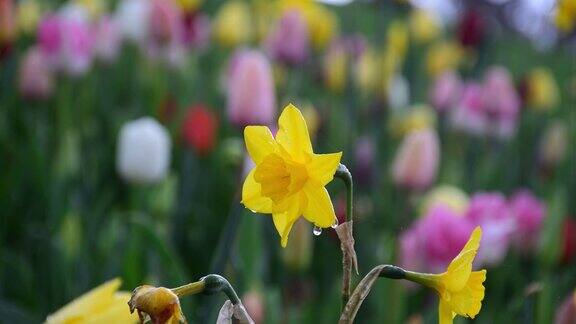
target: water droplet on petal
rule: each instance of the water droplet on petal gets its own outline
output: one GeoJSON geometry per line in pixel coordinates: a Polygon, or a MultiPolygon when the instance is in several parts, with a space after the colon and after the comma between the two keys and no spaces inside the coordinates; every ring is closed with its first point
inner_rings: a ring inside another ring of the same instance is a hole
{"type": "Polygon", "coordinates": [[[317,236],[321,235],[322,231],[322,228],[317,226],[314,226],[313,230],[313,234],[316,236],[317,236]]]}
{"type": "Polygon", "coordinates": [[[339,223],[338,224],[338,220],[336,217],[334,224],[330,227],[334,229],[338,227],[339,223]]]}

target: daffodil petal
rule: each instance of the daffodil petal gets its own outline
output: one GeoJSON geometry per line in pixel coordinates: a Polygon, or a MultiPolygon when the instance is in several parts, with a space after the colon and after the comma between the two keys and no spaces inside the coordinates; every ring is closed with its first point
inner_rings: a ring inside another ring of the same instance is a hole
{"type": "Polygon", "coordinates": [[[324,187],[318,187],[310,185],[304,186],[304,190],[307,200],[307,204],[303,212],[305,218],[316,226],[324,228],[332,226],[336,220],[334,209],[328,192],[324,187]]]}
{"type": "Polygon", "coordinates": [[[294,106],[294,105],[290,104],[285,107],[279,118],[279,129],[276,135],[277,142],[295,159],[299,162],[305,162],[307,155],[306,153],[311,154],[313,153],[312,147],[309,134],[305,120],[300,111],[294,106]]]}
{"type": "Polygon", "coordinates": [[[453,322],[453,313],[449,306],[447,302],[442,299],[440,299],[439,304],[439,324],[452,324],[453,322]]]}
{"type": "Polygon", "coordinates": [[[247,126],[244,130],[244,136],[247,150],[254,163],[258,164],[262,161],[264,157],[276,151],[277,147],[277,144],[268,127],[264,126],[247,126]]]}
{"type": "Polygon", "coordinates": [[[257,182],[254,177],[255,172],[256,168],[253,168],[249,173],[244,182],[242,190],[242,204],[249,209],[255,212],[266,213],[271,213],[273,203],[271,199],[267,197],[262,196],[261,191],[261,184],[257,182]]]}
{"type": "Polygon", "coordinates": [[[466,284],[472,270],[472,263],[477,253],[482,232],[480,227],[476,227],[472,233],[468,241],[461,252],[454,259],[449,265],[447,271],[442,275],[444,284],[449,291],[454,292],[461,290],[466,284]]]}
{"type": "Polygon", "coordinates": [[[280,213],[273,213],[273,221],[276,228],[278,232],[281,237],[281,246],[286,247],[288,240],[289,234],[293,225],[300,215],[300,200],[297,198],[290,198],[294,200],[289,205],[289,209],[284,212],[280,213]]]}
{"type": "Polygon", "coordinates": [[[486,270],[472,272],[465,287],[458,292],[451,294],[450,307],[453,311],[460,315],[474,318],[479,312],[481,308],[481,303],[484,297],[485,289],[483,284],[486,279],[486,270]]]}
{"type": "Polygon", "coordinates": [[[313,154],[311,161],[307,166],[310,177],[316,181],[319,185],[324,186],[330,182],[333,178],[336,171],[340,163],[342,152],[326,154],[313,154]]]}

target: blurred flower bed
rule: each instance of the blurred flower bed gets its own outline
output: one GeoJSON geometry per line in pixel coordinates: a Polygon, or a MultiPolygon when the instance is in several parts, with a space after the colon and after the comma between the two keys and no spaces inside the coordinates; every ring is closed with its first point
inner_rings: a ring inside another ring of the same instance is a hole
{"type": "MultiPolygon", "coordinates": [[[[72,0],[68,1],[0,0],[0,322],[21,323],[48,322],[64,323],[68,313],[54,313],[69,301],[106,282],[92,300],[130,320],[117,304],[127,307],[128,291],[144,283],[177,287],[209,273],[225,273],[256,323],[335,323],[340,311],[341,250],[335,231],[327,225],[322,229],[300,220],[280,239],[270,216],[254,214],[241,204],[242,184],[254,165],[245,149],[243,131],[246,125],[268,125],[274,134],[281,109],[291,102],[301,109],[317,153],[342,152],[341,159],[352,171],[355,189],[354,232],[361,276],[376,264],[393,263],[422,272],[440,272],[450,264],[479,225],[484,233],[474,265],[488,269],[484,301],[476,322],[576,323],[576,2],[571,0],[547,1],[512,0],[458,1],[353,1],[342,6],[306,0],[173,0],[72,0]]],[[[378,281],[358,314],[357,322],[416,323],[437,321],[437,303],[432,292],[395,281],[378,281]]],[[[217,297],[193,297],[181,301],[188,322],[214,322],[221,300],[217,297]]],[[[339,222],[344,222],[346,196],[342,185],[327,185],[339,222]]],[[[86,315],[105,324],[112,314],[84,307],[86,315]]]]}

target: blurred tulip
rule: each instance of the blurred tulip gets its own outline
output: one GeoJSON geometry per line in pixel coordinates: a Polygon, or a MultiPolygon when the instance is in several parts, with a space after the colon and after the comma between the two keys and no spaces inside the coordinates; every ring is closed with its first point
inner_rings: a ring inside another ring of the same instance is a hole
{"type": "Polygon", "coordinates": [[[430,12],[423,10],[417,9],[411,11],[409,19],[410,29],[414,39],[418,43],[427,43],[437,38],[441,32],[441,28],[436,18],[430,12]]]}
{"type": "Polygon", "coordinates": [[[186,13],[190,13],[196,11],[201,5],[203,1],[204,0],[177,0],[177,4],[179,5],[180,9],[186,13]]]}
{"type": "Polygon", "coordinates": [[[245,1],[233,0],[224,3],[220,8],[214,20],[214,36],[216,41],[221,45],[227,47],[233,47],[242,44],[244,44],[251,40],[253,31],[252,30],[252,19],[248,5],[245,1]]]}
{"type": "Polygon", "coordinates": [[[576,291],[569,293],[568,295],[560,305],[557,309],[555,315],[554,324],[572,324],[576,323],[576,291]]]}
{"type": "Polygon", "coordinates": [[[416,131],[435,127],[436,121],[436,115],[432,108],[424,104],[417,104],[402,111],[397,111],[392,117],[390,122],[393,134],[396,136],[405,136],[410,133],[416,131]]]}
{"type": "Polygon", "coordinates": [[[402,63],[407,53],[409,43],[408,34],[408,29],[406,25],[403,21],[398,20],[391,22],[387,30],[386,37],[386,44],[387,50],[392,51],[398,59],[400,59],[402,63]]]}
{"type": "Polygon", "coordinates": [[[123,125],[119,134],[117,150],[117,171],[124,180],[130,183],[139,184],[145,184],[158,183],[166,177],[170,163],[170,159],[171,141],[167,130],[155,120],[149,117],[145,117],[128,122],[123,125]]]}
{"type": "Polygon", "coordinates": [[[121,47],[121,41],[122,41],[119,28],[116,21],[109,16],[102,16],[96,25],[95,36],[95,57],[103,62],[110,63],[116,60],[119,54],[121,47]]]}
{"type": "Polygon", "coordinates": [[[462,46],[467,47],[475,47],[484,39],[485,31],[485,23],[483,18],[480,12],[473,10],[467,10],[463,15],[460,20],[457,32],[459,41],[462,46]]]}
{"type": "Polygon", "coordinates": [[[374,164],[376,156],[376,145],[371,137],[367,136],[364,136],[357,139],[355,146],[354,156],[355,162],[354,167],[354,171],[355,180],[361,185],[368,186],[372,181],[374,164]]]}
{"type": "Polygon", "coordinates": [[[185,45],[192,48],[197,49],[204,49],[208,44],[210,39],[211,33],[211,24],[210,19],[207,14],[199,13],[187,13],[183,18],[183,29],[182,40],[185,45]]]}
{"type": "Polygon", "coordinates": [[[309,103],[302,106],[302,113],[306,122],[311,139],[315,137],[321,125],[321,118],[316,108],[311,104],[309,103]]]}
{"type": "Polygon", "coordinates": [[[455,43],[447,41],[441,41],[433,44],[429,49],[426,58],[426,68],[428,73],[433,77],[437,76],[446,71],[453,70],[458,67],[463,58],[464,53],[461,47],[455,43]]]}
{"type": "Polygon", "coordinates": [[[276,97],[271,67],[269,62],[265,55],[257,50],[240,50],[235,53],[230,62],[228,67],[227,96],[227,111],[228,117],[232,123],[240,127],[250,124],[268,125],[272,123],[275,115],[276,97]]]}
{"type": "Polygon", "coordinates": [[[271,56],[276,60],[290,64],[301,64],[306,60],[309,50],[309,34],[305,19],[298,10],[290,10],[284,12],[273,29],[266,42],[266,46],[271,56]]]}
{"type": "Polygon", "coordinates": [[[379,58],[373,48],[368,48],[362,52],[354,66],[354,74],[355,80],[362,94],[367,96],[377,91],[380,79],[380,69],[379,67],[380,63],[379,58]]]}
{"type": "Polygon", "coordinates": [[[19,88],[20,92],[24,97],[32,99],[45,99],[51,96],[54,90],[54,78],[46,57],[37,47],[31,47],[26,53],[23,58],[19,71],[19,88]]]}
{"type": "Polygon", "coordinates": [[[563,33],[567,34],[574,30],[576,26],[576,5],[573,0],[559,0],[555,9],[555,21],[556,25],[563,33]]]}
{"type": "Polygon", "coordinates": [[[108,1],[106,0],[74,0],[75,3],[83,7],[89,15],[91,19],[99,19],[103,14],[107,12],[108,8],[107,9],[108,1]]]}
{"type": "Polygon", "coordinates": [[[306,271],[309,267],[312,260],[313,252],[313,247],[314,241],[312,232],[313,230],[309,223],[303,219],[299,219],[294,224],[291,230],[291,244],[282,249],[282,260],[285,266],[291,271],[299,273],[306,271]]]}
{"type": "Polygon", "coordinates": [[[339,42],[334,42],[327,51],[324,57],[323,67],[324,75],[324,81],[328,89],[337,93],[342,93],[346,87],[348,68],[348,54],[344,45],[339,42]]]}
{"type": "Polygon", "coordinates": [[[11,45],[16,35],[16,28],[15,13],[14,2],[11,0],[0,0],[0,47],[6,47],[11,45]]]}
{"type": "Polygon", "coordinates": [[[160,46],[173,42],[178,41],[181,37],[182,28],[181,21],[182,20],[181,13],[172,0],[151,0],[151,9],[149,19],[150,36],[151,40],[160,46]]]}
{"type": "Polygon", "coordinates": [[[487,130],[489,126],[489,121],[483,109],[483,93],[482,86],[477,83],[468,83],[463,86],[462,94],[458,102],[452,111],[450,118],[452,126],[456,129],[477,136],[487,134],[487,130]]]}
{"type": "Polygon", "coordinates": [[[463,84],[458,74],[451,70],[444,72],[436,77],[429,93],[429,99],[434,108],[439,112],[445,112],[450,110],[457,104],[463,89],[463,84]]]}
{"type": "Polygon", "coordinates": [[[483,83],[483,108],[487,117],[490,121],[488,130],[492,135],[502,138],[509,138],[515,134],[517,121],[520,110],[520,99],[513,82],[512,78],[507,69],[503,67],[492,67],[486,71],[483,83]]]}
{"type": "Polygon", "coordinates": [[[151,1],[147,0],[122,0],[118,5],[115,15],[115,19],[119,26],[123,37],[128,40],[137,44],[143,44],[148,37],[149,30],[148,25],[151,8],[151,1]]]}
{"type": "Polygon", "coordinates": [[[413,271],[425,271],[426,269],[425,263],[426,263],[424,252],[421,245],[420,234],[417,229],[417,225],[413,225],[412,227],[402,232],[399,237],[398,242],[399,247],[398,256],[398,261],[400,266],[406,269],[410,269],[413,271]]]}
{"type": "Polygon", "coordinates": [[[428,192],[423,199],[421,211],[422,215],[426,214],[436,206],[441,205],[451,209],[454,214],[464,216],[467,210],[469,203],[468,195],[458,187],[447,185],[439,185],[428,192]]]}
{"type": "Polygon", "coordinates": [[[468,211],[466,216],[474,225],[481,226],[483,230],[483,248],[479,252],[477,259],[480,264],[491,266],[497,265],[503,260],[507,253],[512,235],[516,229],[516,222],[512,216],[510,208],[506,199],[502,194],[494,192],[481,192],[473,195],[471,199],[468,211]]]}
{"type": "Polygon", "coordinates": [[[37,0],[24,0],[18,2],[17,12],[16,17],[17,17],[18,27],[20,31],[25,34],[31,34],[35,32],[37,28],[40,21],[41,16],[42,12],[41,6],[37,0]]]}
{"type": "Polygon", "coordinates": [[[244,306],[246,310],[254,322],[255,324],[259,324],[264,323],[265,315],[265,309],[266,311],[264,299],[261,293],[257,290],[252,289],[254,290],[250,290],[243,295],[241,299],[244,306]]]}
{"type": "Polygon", "coordinates": [[[559,93],[558,86],[550,70],[540,67],[532,70],[528,75],[526,81],[527,85],[526,92],[526,99],[528,105],[538,111],[549,111],[557,107],[559,100],[559,93]]]}
{"type": "Polygon", "coordinates": [[[282,13],[293,10],[299,11],[304,17],[307,23],[311,42],[315,49],[319,50],[325,48],[337,36],[339,27],[338,16],[326,7],[316,2],[312,1],[288,0],[282,0],[278,2],[280,11],[282,13]]]}
{"type": "Polygon", "coordinates": [[[46,56],[56,63],[57,59],[58,53],[62,45],[61,24],[61,19],[57,15],[53,14],[48,14],[40,21],[37,38],[39,47],[46,56]]]}
{"type": "Polygon", "coordinates": [[[467,242],[468,238],[474,227],[468,219],[461,217],[456,214],[448,207],[439,205],[433,208],[413,225],[412,229],[416,238],[412,238],[415,242],[406,242],[412,245],[412,249],[416,256],[420,255],[424,258],[420,263],[422,270],[435,272],[440,270],[444,270],[454,257],[459,254],[461,248],[467,242]]]}
{"type": "Polygon", "coordinates": [[[182,133],[185,141],[190,146],[201,156],[206,156],[215,148],[218,125],[218,121],[216,115],[211,110],[200,104],[192,107],[187,111],[182,128],[182,133]]]}
{"type": "Polygon", "coordinates": [[[563,161],[566,155],[566,150],[568,147],[568,129],[563,121],[559,120],[554,120],[545,130],[540,143],[538,151],[540,163],[546,168],[553,168],[563,161]]]}
{"type": "Polygon", "coordinates": [[[438,167],[440,156],[440,146],[438,137],[436,133],[433,129],[425,129],[412,132],[405,137],[397,151],[393,164],[392,169],[393,180],[397,185],[414,190],[421,190],[429,186],[435,179],[438,167]]]}
{"type": "Polygon", "coordinates": [[[563,264],[571,264],[572,260],[576,257],[576,220],[571,217],[566,217],[564,221],[562,229],[562,258],[561,260],[563,264]]]}
{"type": "Polygon", "coordinates": [[[408,82],[404,76],[400,74],[396,74],[391,80],[388,86],[386,97],[388,101],[389,107],[393,110],[399,110],[405,108],[409,105],[410,101],[410,87],[408,82]]]}
{"type": "Polygon", "coordinates": [[[529,252],[535,249],[538,242],[540,230],[541,230],[543,221],[546,215],[546,206],[540,201],[530,192],[525,190],[515,193],[510,199],[510,207],[512,215],[516,222],[516,229],[514,233],[514,242],[517,248],[524,252],[529,252]]]}

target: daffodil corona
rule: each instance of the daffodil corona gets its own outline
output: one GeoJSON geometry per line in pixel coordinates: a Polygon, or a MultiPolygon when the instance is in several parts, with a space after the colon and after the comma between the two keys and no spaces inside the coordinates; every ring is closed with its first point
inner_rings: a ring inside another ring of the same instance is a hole
{"type": "Polygon", "coordinates": [[[485,289],[483,284],[486,279],[486,270],[472,271],[472,264],[478,250],[482,232],[481,227],[476,227],[472,233],[467,243],[461,251],[448,266],[447,271],[441,274],[425,274],[406,271],[406,279],[413,281],[432,288],[436,290],[440,298],[439,305],[439,324],[451,324],[456,315],[474,318],[480,311],[485,289]]]}
{"type": "Polygon", "coordinates": [[[302,215],[316,226],[322,228],[330,227],[335,224],[336,219],[332,203],[328,192],[324,186],[332,180],[339,165],[342,153],[316,154],[313,151],[306,123],[300,111],[290,103],[283,111],[279,119],[279,130],[274,138],[269,128],[265,126],[249,126],[245,128],[244,135],[247,149],[250,156],[256,165],[247,176],[243,186],[242,197],[242,203],[249,209],[255,212],[272,214],[274,224],[281,237],[281,246],[286,246],[291,228],[295,221],[302,215]]]}

